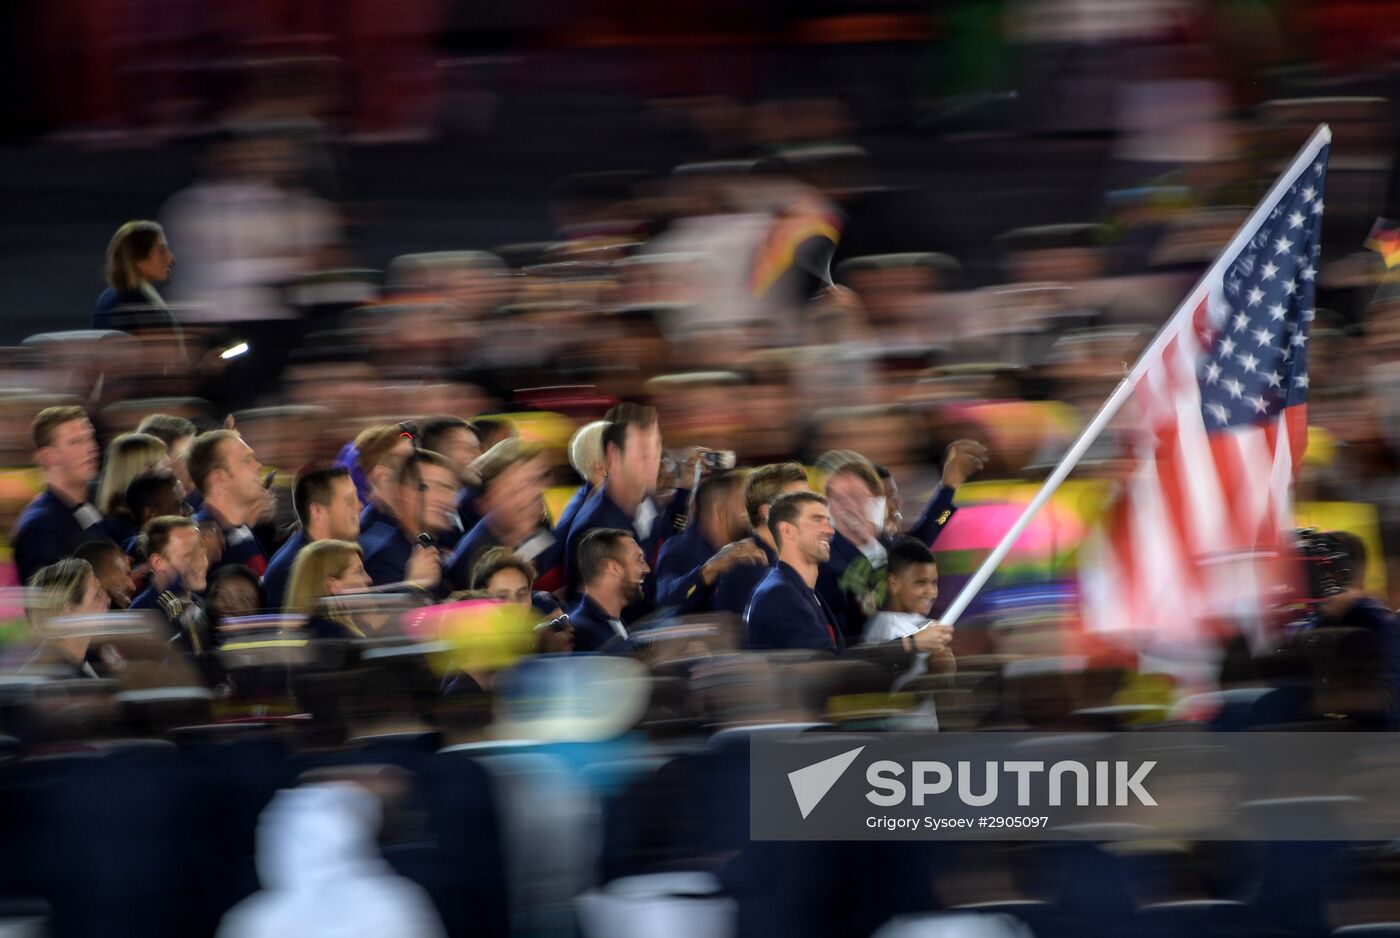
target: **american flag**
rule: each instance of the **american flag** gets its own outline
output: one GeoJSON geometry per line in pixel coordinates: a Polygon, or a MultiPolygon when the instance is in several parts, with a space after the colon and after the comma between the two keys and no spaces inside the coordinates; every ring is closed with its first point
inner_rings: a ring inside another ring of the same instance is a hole
{"type": "Polygon", "coordinates": [[[1309,345],[1318,264],[1328,146],[1323,135],[1322,145],[1306,148],[1272,192],[1272,202],[1256,212],[1221,261],[1174,318],[1133,373],[1140,376],[1133,393],[1140,420],[1133,466],[1081,559],[1082,606],[1087,629],[1136,632],[1158,650],[1179,652],[1197,644],[1211,624],[1225,620],[1248,629],[1257,626],[1262,599],[1280,574],[1280,548],[1292,528],[1292,487],[1306,443],[1309,345]]]}

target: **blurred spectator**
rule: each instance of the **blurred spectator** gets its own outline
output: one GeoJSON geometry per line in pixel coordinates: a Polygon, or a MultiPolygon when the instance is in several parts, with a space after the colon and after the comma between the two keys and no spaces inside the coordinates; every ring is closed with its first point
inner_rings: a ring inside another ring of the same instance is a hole
{"type": "MultiPolygon", "coordinates": [[[[887,550],[882,540],[888,515],[883,486],[871,462],[851,451],[833,451],[823,455],[818,464],[827,475],[825,489],[831,504],[831,515],[837,529],[831,543],[831,556],[822,564],[820,592],[835,614],[839,628],[852,640],[860,634],[866,620],[878,610],[884,599],[887,550]]],[[[954,485],[941,486],[913,530],[918,539],[931,545],[952,515],[954,485]]],[[[959,483],[967,472],[981,467],[981,457],[971,450],[965,457],[959,457],[965,464],[948,477],[959,483]]]]}
{"type": "Polygon", "coordinates": [[[148,522],[142,531],[141,550],[150,569],[150,576],[146,588],[132,600],[130,608],[158,610],[167,621],[172,650],[192,656],[208,671],[215,648],[200,596],[206,589],[210,563],[197,523],[187,517],[163,516],[148,522]]]}
{"type": "Polygon", "coordinates": [[[363,555],[358,545],[348,541],[325,539],[313,542],[300,552],[292,568],[286,599],[286,612],[306,616],[305,630],[311,637],[333,639],[365,636],[357,623],[338,613],[331,598],[346,592],[365,590],[372,584],[363,562],[363,555]]]}
{"type": "Polygon", "coordinates": [[[498,601],[512,603],[531,610],[532,617],[549,619],[536,626],[538,651],[542,653],[566,653],[574,650],[574,635],[572,626],[550,593],[533,592],[531,586],[535,581],[538,572],[530,562],[521,559],[509,548],[495,547],[482,554],[472,572],[472,590],[482,592],[498,601]]]}
{"type": "Polygon", "coordinates": [[[433,545],[438,534],[448,529],[458,488],[457,475],[451,462],[438,454],[420,450],[409,456],[397,470],[397,481],[393,489],[392,514],[361,532],[359,545],[363,548],[365,566],[375,585],[385,585],[409,581],[431,589],[438,586],[442,573],[438,550],[433,545]]]}
{"type": "Polygon", "coordinates": [[[667,540],[661,549],[656,572],[658,606],[679,606],[683,612],[706,608],[718,579],[740,565],[768,566],[768,558],[761,547],[746,538],[749,527],[744,498],[745,472],[731,471],[711,476],[700,483],[695,500],[695,513],[684,532],[667,540]]]}
{"type": "Polygon", "coordinates": [[[251,529],[260,517],[275,507],[275,495],[266,487],[261,462],[236,431],[221,429],[200,434],[191,444],[188,458],[190,475],[203,496],[201,508],[193,517],[201,526],[208,525],[220,532],[222,556],[212,564],[212,570],[224,564],[243,564],[261,575],[267,567],[267,554],[251,529]]]}
{"type": "Polygon", "coordinates": [[[336,463],[344,466],[347,455],[360,500],[365,506],[360,519],[361,532],[365,531],[381,520],[392,517],[393,490],[403,461],[411,455],[414,449],[412,438],[402,427],[389,424],[380,424],[366,428],[357,436],[348,453],[344,450],[336,463]]]}
{"type": "Polygon", "coordinates": [[[88,486],[98,477],[99,453],[95,431],[85,412],[78,406],[64,405],[42,409],[33,421],[34,461],[44,474],[45,490],[31,501],[20,516],[10,539],[20,583],[26,583],[37,570],[63,557],[74,547],[81,533],[101,524],[101,512],[88,502],[88,486]]]}
{"type": "Polygon", "coordinates": [[[212,638],[215,644],[221,644],[224,639],[219,627],[227,620],[250,615],[268,609],[269,605],[257,576],[249,568],[239,565],[225,565],[209,577],[205,597],[205,610],[212,638]]]}
{"type": "Polygon", "coordinates": [[[109,445],[97,488],[96,503],[104,518],[104,531],[116,544],[123,544],[140,532],[140,525],[125,501],[126,489],[137,476],[159,469],[167,469],[169,464],[167,447],[159,438],[141,433],[131,433],[118,435],[109,445]]]}
{"type": "Polygon", "coordinates": [[[94,308],[92,327],[96,329],[130,328],[121,313],[125,311],[150,309],[167,310],[166,304],[155,287],[169,283],[176,258],[165,240],[164,230],[154,221],[132,221],[122,225],[114,235],[107,250],[106,269],[107,288],[99,297],[94,308]]]}
{"type": "Polygon", "coordinates": [[[456,589],[468,588],[473,572],[482,554],[495,547],[508,547],[522,560],[532,563],[539,570],[548,572],[559,566],[562,549],[546,518],[543,498],[548,472],[544,449],[513,438],[499,442],[480,457],[472,467],[482,482],[475,506],[482,518],[460,542],[445,564],[445,577],[456,589]]]}
{"type": "MultiPolygon", "coordinates": [[[[190,514],[184,495],[183,487],[173,472],[165,469],[142,473],[134,478],[127,487],[124,499],[138,534],[151,519],[168,515],[181,516],[190,514]]],[[[123,548],[130,552],[134,549],[135,537],[122,543],[123,548]]]]}
{"type": "MultiPolygon", "coordinates": [[[[677,511],[678,492],[670,511],[664,513],[653,500],[661,464],[661,437],[656,413],[652,408],[635,404],[621,404],[609,411],[602,439],[607,471],[605,481],[578,511],[569,532],[563,560],[566,586],[570,595],[578,593],[582,582],[577,562],[578,546],[588,531],[596,527],[631,531],[641,546],[645,557],[655,558],[663,541],[671,533],[669,521],[677,511]]],[[[647,593],[654,596],[654,582],[648,582],[647,593]]]]}
{"type": "Polygon", "coordinates": [[[561,542],[566,542],[575,517],[583,504],[602,483],[606,475],[607,468],[603,446],[603,436],[607,421],[594,421],[576,430],[569,442],[568,455],[571,466],[582,481],[578,488],[563,509],[554,525],[556,536],[561,542]]]}
{"type": "Polygon", "coordinates": [[[312,467],[297,475],[293,489],[293,506],[299,525],[271,558],[262,579],[270,608],[282,609],[288,579],[297,555],[307,544],[324,539],[354,541],[359,535],[360,503],[348,470],[342,467],[312,467]]]}
{"type": "Polygon", "coordinates": [[[89,660],[89,638],[81,635],[68,636],[51,624],[52,618],[100,613],[108,609],[108,596],[87,561],[74,558],[66,558],[36,571],[30,582],[34,592],[26,608],[31,630],[40,642],[38,649],[25,665],[26,670],[37,670],[48,673],[57,668],[67,676],[99,677],[100,660],[89,660]]]}
{"type": "Polygon", "coordinates": [[[79,546],[74,552],[74,558],[87,561],[108,597],[110,609],[123,610],[129,608],[133,595],[132,566],[130,558],[120,546],[105,540],[93,540],[79,546]]]}
{"type": "Polygon", "coordinates": [[[400,936],[404,938],[438,938],[445,934],[433,905],[421,888],[396,874],[379,853],[376,843],[384,818],[384,797],[392,794],[397,784],[381,771],[378,782],[371,781],[382,795],[350,781],[323,781],[278,792],[259,819],[257,839],[257,869],[264,888],[228,912],[218,929],[219,938],[267,938],[294,933],[312,938],[336,936],[400,936]]]}
{"type": "Polygon", "coordinates": [[[166,443],[170,461],[170,466],[183,486],[192,510],[197,510],[202,497],[189,477],[188,464],[188,450],[197,432],[195,425],[185,418],[173,415],[157,413],[144,417],[135,432],[154,436],[166,443]]]}
{"type": "Polygon", "coordinates": [[[578,546],[578,562],[582,591],[579,602],[569,613],[569,622],[574,632],[575,650],[582,652],[595,651],[616,652],[622,649],[630,636],[622,618],[624,609],[642,599],[644,591],[643,583],[650,571],[641,547],[630,532],[617,529],[593,528],[581,533],[578,546]]]}

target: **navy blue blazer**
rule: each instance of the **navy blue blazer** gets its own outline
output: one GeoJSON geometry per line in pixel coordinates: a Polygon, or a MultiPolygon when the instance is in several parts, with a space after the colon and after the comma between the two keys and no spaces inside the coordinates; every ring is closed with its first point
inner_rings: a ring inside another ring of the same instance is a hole
{"type": "Polygon", "coordinates": [[[210,565],[209,573],[228,565],[238,564],[250,567],[260,578],[266,570],[268,562],[267,554],[251,528],[247,528],[247,536],[235,544],[230,541],[231,528],[224,527],[223,522],[216,518],[209,506],[205,504],[194,516],[195,523],[214,521],[219,524],[224,536],[224,547],[219,562],[210,565]]]}
{"type": "Polygon", "coordinates": [[[272,557],[263,576],[263,586],[267,599],[268,609],[279,610],[283,607],[291,570],[298,554],[309,542],[303,529],[298,528],[286,540],[272,557]]]}
{"type": "Polygon", "coordinates": [[[11,545],[20,583],[26,584],[34,573],[68,555],[87,536],[103,537],[102,520],[93,509],[93,522],[85,527],[74,515],[83,505],[70,506],[50,490],[46,489],[28,504],[19,517],[11,537],[11,545]]]}
{"type": "Polygon", "coordinates": [[[683,613],[706,609],[713,585],[707,586],[701,578],[701,568],[720,550],[710,545],[699,530],[698,525],[692,524],[679,535],[666,540],[661,549],[655,572],[657,582],[656,601],[659,607],[675,606],[683,613]]]}
{"type": "Polygon", "coordinates": [[[486,551],[501,545],[491,531],[488,523],[484,517],[476,526],[461,539],[445,564],[444,575],[454,590],[471,590],[471,575],[475,564],[486,551]]]}
{"type": "Polygon", "coordinates": [[[574,630],[575,652],[608,651],[622,646],[624,641],[611,626],[607,613],[590,597],[585,594],[568,614],[570,624],[574,630]]]}
{"type": "MultiPolygon", "coordinates": [[[[588,498],[576,514],[570,527],[562,559],[567,596],[574,597],[581,593],[576,560],[578,542],[591,530],[598,528],[616,528],[636,534],[633,519],[609,498],[605,481],[595,496],[588,498]]],[[[675,532],[678,514],[683,513],[690,497],[688,490],[678,490],[668,506],[660,510],[652,526],[649,536],[639,543],[649,565],[655,569],[661,545],[675,532]]],[[[628,609],[638,614],[644,614],[654,608],[656,596],[656,578],[654,574],[648,576],[644,582],[645,600],[628,609]]]]}
{"type": "Polygon", "coordinates": [[[360,530],[362,534],[366,532],[376,524],[383,522],[391,524],[396,524],[394,517],[371,502],[367,502],[360,515],[360,530]]]}
{"type": "Polygon", "coordinates": [[[560,514],[554,525],[555,534],[561,542],[565,542],[569,531],[578,512],[591,494],[593,490],[586,480],[575,492],[560,514]]]}
{"type": "Polygon", "coordinates": [[[412,552],[413,544],[395,522],[380,521],[361,534],[359,542],[364,554],[364,566],[375,587],[404,581],[406,568],[412,552]]]}
{"type": "Polygon", "coordinates": [[[780,560],[768,573],[755,591],[745,615],[749,647],[753,649],[809,649],[842,653],[846,647],[832,611],[816,591],[808,586],[796,570],[780,560]]]}
{"type": "Polygon", "coordinates": [[[151,307],[151,300],[139,289],[118,292],[115,288],[109,286],[99,296],[94,306],[92,328],[98,330],[121,329],[125,324],[119,314],[123,307],[151,307]]]}
{"type": "Polygon", "coordinates": [[[756,589],[768,574],[771,568],[777,564],[777,555],[764,541],[754,534],[747,539],[759,546],[767,558],[767,565],[743,564],[735,567],[720,576],[711,587],[708,605],[709,610],[730,612],[737,616],[743,616],[756,589]]]}

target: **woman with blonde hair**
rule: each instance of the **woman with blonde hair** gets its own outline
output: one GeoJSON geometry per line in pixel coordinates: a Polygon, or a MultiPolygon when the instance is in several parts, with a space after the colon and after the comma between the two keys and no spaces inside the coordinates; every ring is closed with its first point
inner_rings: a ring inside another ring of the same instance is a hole
{"type": "Polygon", "coordinates": [[[104,525],[106,532],[117,544],[122,545],[139,533],[139,521],[134,518],[125,501],[126,489],[136,477],[152,470],[169,468],[169,454],[166,444],[156,436],[142,433],[125,433],[114,438],[108,446],[98,486],[96,503],[105,520],[104,525]]]}
{"type": "Polygon", "coordinates": [[[373,583],[364,568],[362,549],[353,542],[329,539],[315,541],[303,548],[294,561],[285,600],[286,613],[307,616],[306,630],[313,638],[341,638],[364,637],[364,631],[347,616],[337,610],[334,597],[348,592],[367,589],[373,583]]]}
{"type": "Polygon", "coordinates": [[[116,313],[123,308],[166,308],[166,304],[156,289],[156,285],[163,285],[171,279],[175,257],[166,242],[163,230],[155,221],[139,220],[124,223],[113,236],[107,250],[105,275],[109,286],[99,297],[94,309],[93,329],[110,329],[118,326],[116,313]]]}
{"type": "Polygon", "coordinates": [[[55,617],[100,614],[109,608],[108,596],[88,562],[75,558],[65,558],[34,573],[29,582],[26,604],[26,614],[31,630],[40,641],[39,648],[24,666],[24,670],[53,671],[80,677],[100,677],[89,654],[89,639],[85,637],[64,637],[54,633],[49,627],[49,621],[55,617]]]}

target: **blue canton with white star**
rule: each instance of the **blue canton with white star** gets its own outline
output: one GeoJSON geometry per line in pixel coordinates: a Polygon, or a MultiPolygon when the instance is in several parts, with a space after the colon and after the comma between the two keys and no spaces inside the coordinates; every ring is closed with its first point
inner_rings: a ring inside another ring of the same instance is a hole
{"type": "Polygon", "coordinates": [[[1226,314],[1211,339],[1211,354],[1203,363],[1199,375],[1203,416],[1210,431],[1274,420],[1283,408],[1307,402],[1308,350],[1319,256],[1324,183],[1329,146],[1324,146],[1313,162],[1283,194],[1270,211],[1260,229],[1228,267],[1224,277],[1224,307],[1212,311],[1226,314]]]}

